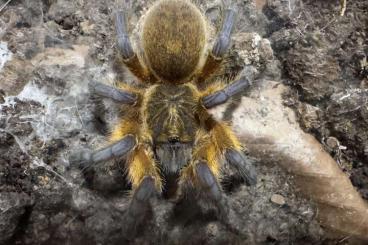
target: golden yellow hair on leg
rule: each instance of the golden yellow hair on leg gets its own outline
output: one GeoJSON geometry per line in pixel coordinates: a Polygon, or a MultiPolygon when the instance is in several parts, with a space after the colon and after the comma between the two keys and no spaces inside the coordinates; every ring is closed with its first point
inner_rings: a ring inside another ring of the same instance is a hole
{"type": "Polygon", "coordinates": [[[182,169],[180,175],[179,184],[182,188],[186,188],[188,185],[192,187],[198,186],[198,180],[195,169],[196,169],[196,165],[200,162],[206,162],[211,171],[218,180],[220,177],[220,165],[218,161],[220,156],[220,152],[218,151],[218,147],[211,140],[211,136],[207,132],[203,130],[199,130],[196,135],[195,145],[193,149],[192,160],[189,165],[182,169]]]}
{"type": "Polygon", "coordinates": [[[151,176],[154,178],[156,187],[160,193],[162,189],[162,181],[159,172],[159,170],[153,158],[153,154],[151,150],[146,146],[140,143],[130,155],[128,162],[128,175],[132,184],[133,189],[137,188],[142,180],[146,176],[151,176]]]}
{"type": "Polygon", "coordinates": [[[207,85],[206,86],[200,93],[200,96],[203,97],[207,96],[221,90],[225,88],[226,84],[227,83],[223,81],[225,80],[220,79],[222,80],[217,80],[207,85]]]}
{"type": "Polygon", "coordinates": [[[231,128],[231,126],[224,122],[216,122],[211,131],[212,140],[215,141],[219,151],[223,154],[224,154],[226,149],[233,149],[241,151],[243,148],[242,144],[240,142],[231,128]]]}
{"type": "Polygon", "coordinates": [[[137,121],[133,120],[131,120],[125,119],[127,120],[122,120],[115,126],[110,135],[109,140],[112,143],[116,142],[120,140],[125,136],[129,134],[134,135],[137,137],[139,134],[139,128],[137,124],[137,121]]]}
{"type": "Polygon", "coordinates": [[[134,55],[134,56],[128,59],[120,59],[120,62],[122,62],[130,72],[142,82],[144,82],[148,83],[153,82],[156,80],[157,80],[149,70],[139,58],[137,54],[134,55]]]}
{"type": "Polygon", "coordinates": [[[199,131],[196,138],[195,146],[193,150],[193,163],[195,164],[196,161],[205,160],[207,164],[212,172],[217,178],[221,177],[220,174],[221,166],[219,162],[223,160],[225,153],[227,149],[232,149],[241,151],[243,149],[242,145],[237,138],[235,134],[232,130],[230,126],[225,123],[216,122],[216,123],[209,132],[199,131]]]}
{"type": "MultiPolygon", "coordinates": [[[[220,122],[214,119],[212,115],[211,116],[206,109],[202,109],[199,111],[200,119],[204,124],[208,131],[211,136],[212,141],[217,145],[219,151],[220,151],[223,155],[226,149],[242,150],[243,149],[242,145],[239,141],[235,134],[228,123],[224,122],[220,122]]],[[[223,80],[219,80],[214,83],[209,85],[204,91],[201,91],[200,95],[202,98],[208,95],[213,94],[218,91],[222,90],[227,84],[223,80]]]]}
{"type": "Polygon", "coordinates": [[[219,177],[220,173],[220,165],[218,161],[222,156],[216,141],[213,141],[211,135],[204,131],[200,130],[196,135],[195,146],[193,150],[192,162],[195,164],[199,161],[203,160],[206,162],[210,169],[216,177],[219,177]]]}
{"type": "Polygon", "coordinates": [[[190,164],[181,171],[180,177],[179,184],[182,188],[186,188],[187,185],[194,187],[198,185],[198,178],[195,170],[196,166],[199,162],[205,162],[215,177],[218,179],[220,178],[220,165],[218,161],[220,156],[220,152],[218,150],[217,146],[211,141],[211,137],[206,131],[201,130],[197,132],[195,143],[195,146],[193,150],[192,160],[190,164]]]}
{"type": "Polygon", "coordinates": [[[201,83],[210,78],[217,73],[220,73],[223,69],[223,59],[219,59],[214,57],[211,53],[209,53],[206,58],[204,63],[200,69],[199,68],[194,77],[197,83],[201,83]]]}
{"type": "Polygon", "coordinates": [[[128,91],[138,95],[140,97],[142,97],[144,92],[142,89],[136,86],[125,83],[127,82],[117,81],[116,83],[116,87],[125,91],[128,91]]]}
{"type": "Polygon", "coordinates": [[[140,131],[140,126],[141,124],[139,107],[140,109],[142,102],[141,100],[143,93],[141,89],[134,87],[122,82],[118,82],[117,87],[126,91],[129,91],[138,95],[139,98],[136,104],[128,107],[126,106],[122,107],[125,109],[125,117],[120,119],[114,127],[111,132],[109,138],[109,142],[113,143],[122,139],[124,136],[129,134],[134,135],[139,139],[140,131]]]}

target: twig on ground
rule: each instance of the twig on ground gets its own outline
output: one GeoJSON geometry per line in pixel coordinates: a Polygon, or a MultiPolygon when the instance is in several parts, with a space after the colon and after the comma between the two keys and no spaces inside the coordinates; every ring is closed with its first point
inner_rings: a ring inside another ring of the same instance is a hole
{"type": "Polygon", "coordinates": [[[8,0],[5,4],[0,7],[0,13],[11,1],[12,0],[8,0]]]}
{"type": "Polygon", "coordinates": [[[340,0],[340,16],[344,16],[346,9],[347,1],[345,0],[340,0]]]}
{"type": "Polygon", "coordinates": [[[320,31],[322,31],[326,29],[329,25],[335,21],[336,21],[336,18],[335,17],[331,20],[322,28],[321,29],[320,31]]]}

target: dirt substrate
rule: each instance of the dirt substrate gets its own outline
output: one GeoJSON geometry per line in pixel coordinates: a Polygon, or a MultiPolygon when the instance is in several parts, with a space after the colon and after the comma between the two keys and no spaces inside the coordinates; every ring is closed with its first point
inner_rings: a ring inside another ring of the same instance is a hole
{"type": "MultiPolygon", "coordinates": [[[[97,148],[104,143],[107,128],[115,121],[118,109],[115,104],[92,97],[88,92],[87,82],[92,79],[109,83],[115,79],[133,80],[130,76],[117,65],[112,16],[115,1],[69,1],[63,0],[21,1],[13,0],[0,13],[1,50],[12,54],[0,72],[0,244],[122,244],[126,241],[121,232],[123,224],[122,217],[129,201],[129,185],[125,182],[124,162],[111,162],[90,171],[81,171],[69,165],[67,160],[70,152],[82,147],[97,148]]],[[[239,20],[229,60],[224,70],[227,77],[234,75],[244,68],[253,80],[268,79],[279,80],[293,89],[285,98],[285,104],[295,109],[303,129],[313,134],[333,156],[365,199],[368,199],[368,92],[367,41],[368,1],[349,1],[345,15],[340,17],[338,1],[291,1],[239,1],[239,20]]],[[[349,243],[349,238],[330,241],[316,219],[317,209],[311,201],[297,195],[290,176],[277,166],[255,160],[259,180],[256,186],[250,188],[233,176],[224,181],[227,198],[237,218],[232,223],[241,228],[241,235],[235,235],[215,219],[213,212],[205,206],[203,211],[191,210],[181,215],[173,214],[174,203],[167,200],[154,200],[152,218],[142,228],[138,238],[132,243],[141,244],[322,244],[349,243]]],[[[213,24],[219,23],[217,17],[221,10],[221,1],[197,1],[213,24]]],[[[149,4],[143,1],[134,1],[130,18],[132,28],[149,4]]],[[[231,109],[224,117],[231,118],[231,109]]]]}
{"type": "Polygon", "coordinates": [[[334,1],[289,1],[292,5],[283,5],[278,1],[270,1],[263,11],[272,23],[267,35],[271,41],[275,53],[283,65],[284,81],[295,89],[294,99],[289,102],[289,106],[294,106],[299,115],[301,124],[307,131],[312,133],[321,141],[340,164],[342,168],[351,176],[352,183],[358,188],[364,198],[368,200],[368,177],[367,173],[368,161],[367,147],[368,143],[368,68],[367,60],[368,48],[367,30],[368,26],[368,1],[355,1],[348,4],[345,16],[339,16],[340,6],[334,1]]]}

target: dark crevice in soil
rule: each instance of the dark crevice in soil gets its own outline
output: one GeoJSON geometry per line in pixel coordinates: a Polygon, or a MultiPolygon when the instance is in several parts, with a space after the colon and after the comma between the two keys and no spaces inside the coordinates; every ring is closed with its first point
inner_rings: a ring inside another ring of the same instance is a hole
{"type": "Polygon", "coordinates": [[[27,206],[23,209],[25,209],[25,211],[23,215],[19,219],[17,227],[13,235],[5,244],[9,244],[10,245],[14,244],[18,244],[17,241],[21,240],[23,237],[27,229],[31,215],[33,210],[33,206],[27,206]]]}

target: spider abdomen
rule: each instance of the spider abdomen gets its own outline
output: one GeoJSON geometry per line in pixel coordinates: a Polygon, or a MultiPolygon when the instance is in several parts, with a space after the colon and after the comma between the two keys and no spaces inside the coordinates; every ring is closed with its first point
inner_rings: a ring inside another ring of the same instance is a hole
{"type": "Polygon", "coordinates": [[[188,0],[163,0],[158,2],[149,9],[144,21],[142,37],[144,53],[149,67],[153,74],[160,80],[171,83],[183,83],[194,73],[199,63],[204,51],[206,40],[206,23],[202,14],[198,8],[188,0]]]}

